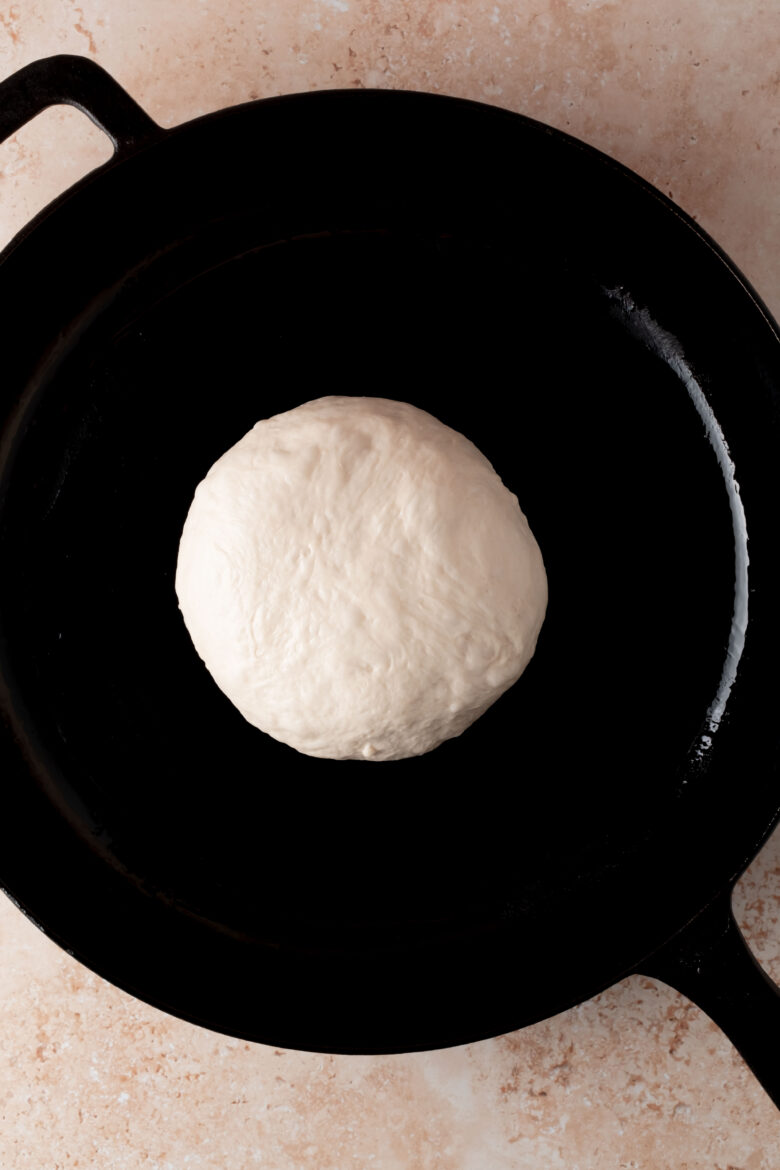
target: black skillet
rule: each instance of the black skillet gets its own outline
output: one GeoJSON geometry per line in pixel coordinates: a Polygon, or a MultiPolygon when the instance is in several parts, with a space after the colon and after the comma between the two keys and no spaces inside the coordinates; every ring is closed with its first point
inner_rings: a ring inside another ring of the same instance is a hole
{"type": "Polygon", "coordinates": [[[453,1045],[513,1030],[573,1005],[633,971],[655,974],[691,996],[722,1025],[775,1100],[780,1102],[780,1002],[740,938],[729,909],[732,885],[770,832],[778,814],[777,725],[780,348],[776,327],[745,280],[690,218],[628,170],[573,139],[518,115],[469,102],[409,92],[323,92],[244,104],[164,132],[92,61],[60,56],[30,65],[0,85],[0,134],[3,138],[55,101],[81,106],[116,142],[116,156],[41,213],[2,255],[1,653],[3,722],[0,876],[7,893],[54,939],[103,976],[159,1007],[214,1029],[275,1045],[339,1052],[390,1052],[453,1045]],[[194,487],[214,460],[258,419],[331,391],[408,399],[470,436],[520,498],[546,558],[551,602],[535,659],[520,682],[462,737],[417,760],[375,766],[307,759],[250,727],[211,682],[180,621],[173,585],[178,537],[194,487]]]}

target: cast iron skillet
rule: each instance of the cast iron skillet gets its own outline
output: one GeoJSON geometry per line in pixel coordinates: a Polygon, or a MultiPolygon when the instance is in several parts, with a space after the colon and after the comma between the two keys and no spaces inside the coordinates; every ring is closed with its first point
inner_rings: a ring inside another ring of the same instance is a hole
{"type": "Polygon", "coordinates": [[[116,155],[40,215],[3,254],[0,276],[3,305],[2,460],[2,801],[0,872],[6,892],[54,939],[103,976],[153,1004],[208,1027],[266,1043],[333,1052],[387,1052],[455,1045],[515,1029],[573,1005],[633,971],[654,974],[689,994],[725,1028],[774,1099],[780,1100],[778,995],[751,959],[729,912],[732,886],[777,820],[778,500],[780,349],[776,328],[748,284],[702,231],[657,191],[595,150],[524,117],[470,102],[410,92],[319,92],[245,104],[163,132],[90,60],[58,56],[23,69],[0,86],[2,137],[54,102],[77,104],[114,138],[116,155]],[[418,759],[378,766],[307,759],[249,727],[216,688],[194,651],[178,612],[173,584],[178,538],[194,487],[212,462],[258,419],[330,391],[408,399],[471,437],[519,497],[547,560],[551,604],[535,658],[521,681],[463,736],[418,759]]]}

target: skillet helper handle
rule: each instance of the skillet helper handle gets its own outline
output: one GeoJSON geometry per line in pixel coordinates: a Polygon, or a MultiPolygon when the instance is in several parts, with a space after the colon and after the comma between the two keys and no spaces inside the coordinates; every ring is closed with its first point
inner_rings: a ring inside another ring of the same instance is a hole
{"type": "Polygon", "coordinates": [[[49,106],[60,104],[72,105],[84,112],[111,140],[117,153],[124,153],[162,134],[162,130],[112,77],[100,66],[89,58],[75,55],[57,55],[38,60],[25,66],[0,83],[0,143],[49,106]]]}
{"type": "Polygon", "coordinates": [[[734,918],[731,902],[732,891],[731,887],[712,903],[673,939],[640,966],[640,973],[656,978],[681,992],[703,1010],[724,1031],[775,1104],[780,1108],[780,990],[764,972],[751,953],[734,918]]]}

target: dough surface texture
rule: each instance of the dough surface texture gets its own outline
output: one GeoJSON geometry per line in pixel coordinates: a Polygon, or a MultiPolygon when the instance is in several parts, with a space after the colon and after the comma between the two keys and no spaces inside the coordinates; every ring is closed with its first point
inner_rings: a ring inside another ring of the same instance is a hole
{"type": "Polygon", "coordinates": [[[180,607],[194,646],[220,688],[250,723],[301,752],[318,757],[383,761],[418,755],[461,733],[518,679],[533,654],[546,609],[547,581],[541,553],[517,501],[471,441],[413,405],[388,399],[335,396],[312,401],[258,423],[214,464],[197,488],[182,532],[175,578],[180,607]]]}

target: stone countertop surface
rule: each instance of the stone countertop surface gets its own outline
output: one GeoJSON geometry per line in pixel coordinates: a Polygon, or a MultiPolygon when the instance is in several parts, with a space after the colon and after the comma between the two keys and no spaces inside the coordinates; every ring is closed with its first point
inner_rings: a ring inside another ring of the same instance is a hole
{"type": "MultiPolygon", "coordinates": [[[[780,1116],[722,1033],[693,1004],[657,981],[634,976],[567,1013],[513,1034],[451,1050],[387,1057],[323,1056],[244,1043],[174,1019],[114,988],[53,945],[5,899],[0,897],[0,1167],[4,1170],[181,1170],[300,1170],[667,1170],[779,1170],[780,1116]]],[[[0,1],[0,77],[52,52],[82,53],[99,61],[164,127],[255,97],[327,87],[390,87],[436,91],[504,105],[566,130],[623,161],[671,196],[715,237],[780,317],[780,7],[760,0],[661,0],[652,8],[636,0],[296,0],[66,0],[0,1]]],[[[60,191],[110,155],[108,140],[76,110],[59,107],[44,113],[0,149],[0,245],[60,191]]],[[[774,980],[780,980],[780,833],[776,833],[739,883],[734,908],[754,952],[774,980]]]]}

